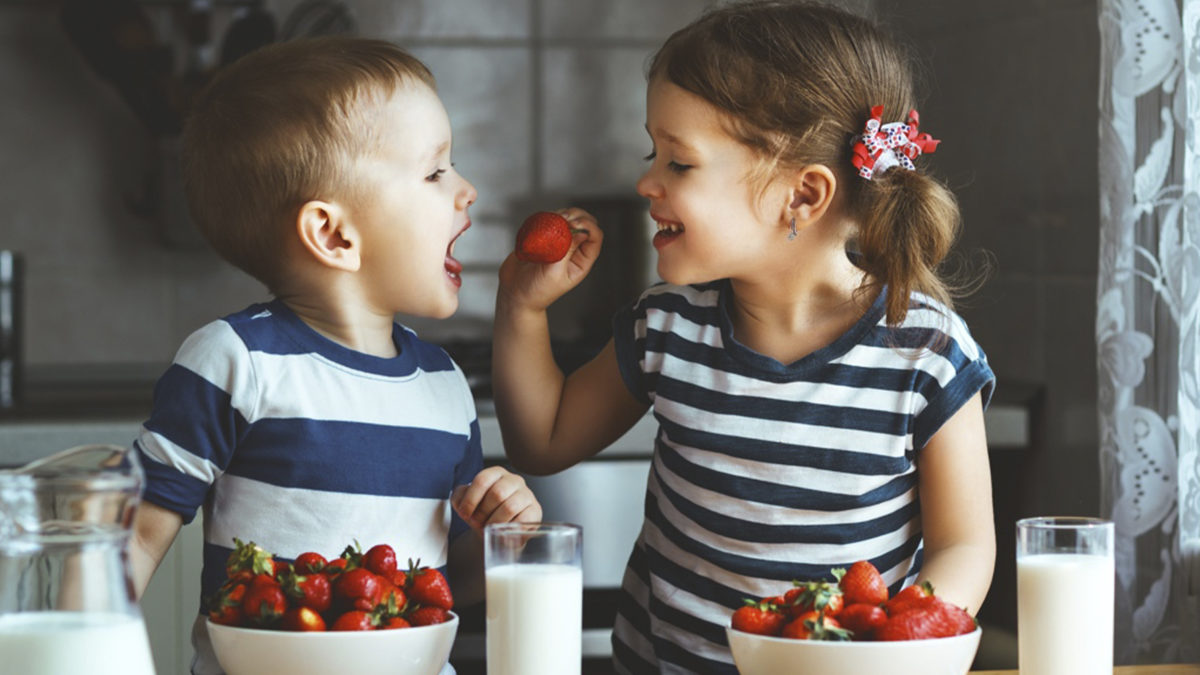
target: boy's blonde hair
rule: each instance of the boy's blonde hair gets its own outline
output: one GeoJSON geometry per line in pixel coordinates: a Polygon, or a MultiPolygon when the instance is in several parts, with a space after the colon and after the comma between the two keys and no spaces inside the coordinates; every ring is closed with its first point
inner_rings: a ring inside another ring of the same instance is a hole
{"type": "Polygon", "coordinates": [[[715,8],[671,36],[655,55],[649,69],[649,79],[660,77],[696,95],[725,113],[730,133],[762,158],[762,164],[750,180],[758,183],[778,169],[793,169],[821,163],[835,172],[846,195],[846,206],[860,226],[854,237],[859,255],[855,262],[874,279],[864,290],[886,284],[889,292],[886,300],[887,322],[894,326],[906,317],[911,292],[922,292],[951,307],[951,287],[936,273],[957,235],[961,220],[955,196],[938,181],[919,170],[891,169],[867,181],[857,176],[851,161],[853,137],[860,134],[873,106],[884,106],[884,122],[902,121],[915,105],[911,54],[872,23],[838,8],[812,2],[775,1],[733,3],[715,8]]]}
{"type": "Polygon", "coordinates": [[[274,290],[284,269],[281,243],[302,205],[313,199],[355,199],[361,186],[353,162],[378,145],[378,126],[371,116],[400,88],[417,82],[435,88],[433,76],[425,65],[396,45],[385,41],[338,36],[294,40],[265,47],[244,57],[220,71],[196,99],[183,129],[181,156],[186,195],[195,224],[220,255],[274,290]]]}

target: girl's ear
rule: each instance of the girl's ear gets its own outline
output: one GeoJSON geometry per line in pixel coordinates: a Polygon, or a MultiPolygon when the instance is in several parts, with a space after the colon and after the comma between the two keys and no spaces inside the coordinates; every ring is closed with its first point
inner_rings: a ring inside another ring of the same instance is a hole
{"type": "Polygon", "coordinates": [[[837,188],[837,179],[833,172],[824,164],[814,164],[803,167],[795,173],[790,194],[789,213],[791,217],[795,217],[797,227],[805,227],[819,220],[829,209],[833,201],[837,188]]]}
{"type": "Polygon", "coordinates": [[[335,269],[354,272],[358,270],[361,264],[361,243],[353,226],[346,222],[343,210],[335,204],[314,200],[306,203],[299,210],[296,223],[296,230],[302,245],[319,263],[335,269]]]}

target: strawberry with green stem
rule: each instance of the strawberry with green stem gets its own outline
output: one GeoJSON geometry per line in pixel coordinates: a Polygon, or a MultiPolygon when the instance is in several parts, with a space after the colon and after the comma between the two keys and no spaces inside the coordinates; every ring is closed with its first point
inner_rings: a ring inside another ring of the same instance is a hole
{"type": "Polygon", "coordinates": [[[423,606],[432,606],[447,610],[453,609],[453,598],[449,584],[440,571],[434,568],[421,567],[418,561],[409,560],[409,571],[407,575],[407,585],[406,590],[409,598],[423,606]]]}

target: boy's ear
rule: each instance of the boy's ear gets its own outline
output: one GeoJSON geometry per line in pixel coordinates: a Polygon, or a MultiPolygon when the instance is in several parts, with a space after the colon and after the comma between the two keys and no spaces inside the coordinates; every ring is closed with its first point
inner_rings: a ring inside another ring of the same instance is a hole
{"type": "Polygon", "coordinates": [[[797,227],[804,227],[817,221],[828,211],[833,201],[837,188],[837,180],[833,171],[823,164],[812,164],[795,171],[790,192],[789,217],[795,217],[797,227]]]}
{"type": "Polygon", "coordinates": [[[357,271],[361,263],[361,247],[356,231],[345,219],[343,210],[337,204],[314,200],[302,205],[297,215],[296,230],[302,245],[321,264],[344,271],[357,271]]]}

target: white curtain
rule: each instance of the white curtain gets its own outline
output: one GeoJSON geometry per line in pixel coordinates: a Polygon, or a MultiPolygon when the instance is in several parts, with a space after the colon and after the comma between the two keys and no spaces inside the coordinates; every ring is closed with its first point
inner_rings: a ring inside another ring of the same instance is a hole
{"type": "Polygon", "coordinates": [[[1101,63],[1099,109],[1100,248],[1096,334],[1098,351],[1101,489],[1103,510],[1115,521],[1117,533],[1116,663],[1194,662],[1200,659],[1200,348],[1200,142],[1196,131],[1200,110],[1200,0],[1100,0],[1101,63]]]}

